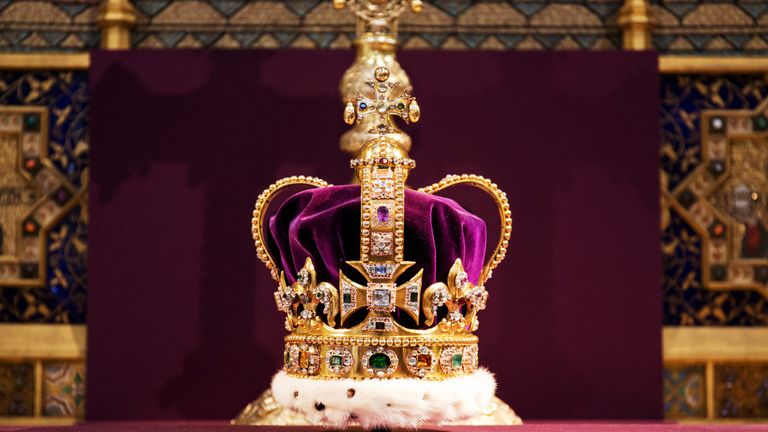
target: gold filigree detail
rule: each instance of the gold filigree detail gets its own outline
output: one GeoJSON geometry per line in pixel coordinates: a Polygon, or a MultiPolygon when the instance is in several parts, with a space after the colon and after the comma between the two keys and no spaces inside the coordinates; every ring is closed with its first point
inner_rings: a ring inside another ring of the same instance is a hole
{"type": "Polygon", "coordinates": [[[433,194],[452,186],[460,184],[466,184],[478,188],[485,192],[493,199],[497,206],[501,223],[501,232],[497,245],[488,262],[484,265],[483,270],[478,281],[478,285],[484,285],[487,280],[492,276],[492,272],[501,262],[505,257],[512,229],[512,221],[509,203],[505,193],[494,183],[489,179],[476,175],[461,174],[463,175],[449,175],[438,182],[418,189],[421,192],[433,194]]]}
{"type": "Polygon", "coordinates": [[[257,253],[258,258],[264,263],[269,271],[272,278],[276,281],[280,281],[278,274],[279,270],[274,260],[268,250],[265,244],[266,237],[263,232],[266,211],[271,201],[286,188],[293,185],[305,185],[319,187],[327,187],[332,185],[322,179],[306,176],[291,176],[277,181],[264,190],[258,197],[255,204],[252,221],[251,230],[257,253]]]}

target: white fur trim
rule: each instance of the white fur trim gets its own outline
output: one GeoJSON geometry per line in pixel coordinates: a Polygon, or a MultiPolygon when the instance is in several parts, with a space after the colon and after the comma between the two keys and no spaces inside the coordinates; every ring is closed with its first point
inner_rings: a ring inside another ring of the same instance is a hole
{"type": "Polygon", "coordinates": [[[496,386],[495,378],[488,370],[481,368],[472,374],[450,378],[441,381],[423,380],[415,378],[383,379],[318,379],[291,377],[282,370],[274,376],[271,388],[275,398],[283,407],[302,413],[312,424],[322,424],[342,428],[351,425],[359,425],[365,428],[388,427],[415,428],[423,424],[438,424],[458,421],[479,415],[491,405],[496,386]],[[355,390],[352,397],[347,397],[349,388],[355,390]]]}

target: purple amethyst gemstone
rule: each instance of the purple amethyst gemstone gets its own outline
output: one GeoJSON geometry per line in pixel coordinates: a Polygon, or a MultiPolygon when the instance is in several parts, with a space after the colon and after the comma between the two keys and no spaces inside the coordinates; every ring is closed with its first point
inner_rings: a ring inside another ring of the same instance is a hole
{"type": "Polygon", "coordinates": [[[386,223],[389,219],[389,210],[387,206],[379,206],[377,210],[377,218],[380,223],[386,223]]]}

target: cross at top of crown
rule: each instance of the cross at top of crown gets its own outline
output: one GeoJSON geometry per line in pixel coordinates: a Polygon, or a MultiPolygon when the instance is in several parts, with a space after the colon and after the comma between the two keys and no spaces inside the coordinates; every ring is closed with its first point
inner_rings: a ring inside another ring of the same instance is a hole
{"type": "Polygon", "coordinates": [[[377,67],[374,72],[375,81],[367,81],[366,83],[373,91],[372,97],[365,96],[358,88],[357,96],[354,101],[348,101],[344,111],[344,120],[348,124],[360,123],[366,116],[377,116],[378,120],[375,127],[368,131],[368,133],[382,135],[400,132],[391,119],[392,115],[400,117],[407,123],[418,122],[420,115],[420,108],[415,98],[405,90],[397,94],[398,82],[388,81],[390,74],[389,69],[385,67],[377,67]]]}

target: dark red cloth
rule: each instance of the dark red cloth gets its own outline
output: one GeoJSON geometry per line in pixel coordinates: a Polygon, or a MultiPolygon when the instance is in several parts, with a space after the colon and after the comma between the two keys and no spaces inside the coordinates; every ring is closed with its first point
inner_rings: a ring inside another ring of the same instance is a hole
{"type": "MultiPolygon", "coordinates": [[[[291,283],[308,256],[312,259],[319,281],[338,283],[338,270],[343,269],[345,261],[360,260],[360,187],[355,185],[348,185],[313,189],[297,193],[284,202],[278,211],[270,220],[270,239],[277,247],[271,254],[285,272],[291,283]]],[[[414,261],[413,270],[423,269],[423,287],[438,281],[446,282],[448,273],[456,259],[460,258],[472,282],[476,282],[482,269],[486,244],[486,233],[484,221],[468,212],[453,200],[411,190],[405,190],[405,240],[404,257],[406,261],[414,261]]]]}

